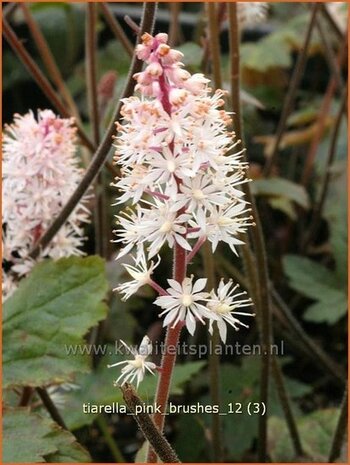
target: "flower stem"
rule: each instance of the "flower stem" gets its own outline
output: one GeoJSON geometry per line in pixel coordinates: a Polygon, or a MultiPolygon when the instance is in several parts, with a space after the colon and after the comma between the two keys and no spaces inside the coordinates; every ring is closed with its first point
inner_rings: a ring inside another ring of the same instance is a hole
{"type": "MultiPolygon", "coordinates": [[[[169,396],[171,380],[176,358],[177,347],[183,325],[179,322],[175,327],[168,326],[165,341],[165,351],[162,357],[160,376],[159,376],[155,400],[156,405],[161,407],[160,408],[161,413],[154,413],[154,422],[161,433],[164,426],[165,415],[163,415],[166,411],[169,396]]],[[[176,281],[181,283],[186,276],[186,250],[176,243],[174,250],[174,262],[173,277],[176,281]]],[[[148,463],[157,463],[157,457],[155,452],[151,447],[148,454],[148,463]]]]}
{"type": "Polygon", "coordinates": [[[202,237],[198,239],[192,250],[188,255],[186,260],[188,265],[191,261],[203,245],[205,243],[206,239],[205,237],[202,237]]]}
{"type": "Polygon", "coordinates": [[[109,5],[105,2],[100,2],[99,5],[105,18],[105,19],[109,26],[111,30],[114,34],[117,40],[119,40],[130,57],[132,57],[134,52],[134,48],[132,43],[129,40],[123,29],[114,15],[111,11],[109,5]]]}
{"type": "Polygon", "coordinates": [[[155,281],[151,280],[150,279],[149,285],[155,290],[160,294],[158,295],[168,295],[168,293],[158,284],[155,281]]]}

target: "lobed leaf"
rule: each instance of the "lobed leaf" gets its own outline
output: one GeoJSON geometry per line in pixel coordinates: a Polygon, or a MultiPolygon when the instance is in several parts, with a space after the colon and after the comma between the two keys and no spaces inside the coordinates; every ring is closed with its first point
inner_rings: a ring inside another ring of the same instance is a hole
{"type": "Polygon", "coordinates": [[[89,368],[89,358],[87,354],[67,355],[67,346],[84,344],[83,337],[88,329],[106,316],[107,308],[102,301],[108,288],[104,269],[104,261],[98,257],[91,256],[86,258],[70,257],[55,261],[47,260],[36,265],[30,275],[21,282],[16,292],[5,302],[3,310],[3,388],[14,386],[41,386],[68,381],[78,372],[87,372],[89,368]]]}

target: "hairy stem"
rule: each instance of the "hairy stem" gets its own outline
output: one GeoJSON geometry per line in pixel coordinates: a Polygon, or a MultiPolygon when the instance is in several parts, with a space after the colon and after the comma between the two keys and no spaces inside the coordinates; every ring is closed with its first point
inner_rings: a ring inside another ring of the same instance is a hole
{"type": "Polygon", "coordinates": [[[134,52],[134,48],[132,43],[129,40],[123,29],[120,24],[111,11],[109,6],[105,2],[101,2],[99,5],[107,23],[115,36],[117,40],[119,40],[130,57],[132,57],[134,52]]]}
{"type": "MultiPolygon", "coordinates": [[[[133,77],[134,74],[141,71],[142,67],[142,61],[137,59],[135,55],[131,64],[126,84],[121,98],[109,126],[86,171],[84,176],[74,192],[60,213],[33,247],[30,253],[31,258],[35,258],[39,255],[41,250],[47,246],[66,221],[102,168],[107,159],[111,145],[112,137],[115,131],[115,121],[118,121],[120,117],[120,112],[122,105],[122,99],[131,96],[134,90],[135,84],[133,77]]],[[[151,3],[144,3],[142,19],[138,41],[143,33],[147,32],[151,33],[153,28],[157,3],[149,2],[151,3]]]]}
{"type": "Polygon", "coordinates": [[[123,397],[128,407],[131,411],[135,420],[139,426],[145,438],[151,445],[163,463],[178,463],[180,462],[176,454],[149,414],[143,411],[144,403],[140,398],[131,384],[125,382],[125,385],[121,386],[123,397]]]}
{"type": "MultiPolygon", "coordinates": [[[[161,407],[160,408],[161,413],[154,413],[154,422],[160,432],[163,431],[165,416],[169,395],[173,369],[175,365],[177,349],[176,349],[180,338],[181,330],[183,326],[180,321],[175,327],[168,326],[165,341],[164,348],[165,352],[162,357],[160,375],[158,379],[158,383],[156,392],[155,401],[156,405],[161,407]]],[[[174,247],[174,261],[173,278],[181,284],[186,276],[186,252],[181,246],[176,243],[174,247]]],[[[148,455],[148,462],[153,463],[157,462],[157,457],[154,449],[150,448],[148,455]]]]}

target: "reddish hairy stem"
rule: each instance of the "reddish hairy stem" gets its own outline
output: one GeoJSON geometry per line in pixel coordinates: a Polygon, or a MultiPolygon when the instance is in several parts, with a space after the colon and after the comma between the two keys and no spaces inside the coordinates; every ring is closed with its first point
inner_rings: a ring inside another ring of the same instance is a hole
{"type": "Polygon", "coordinates": [[[164,296],[169,294],[159,285],[154,281],[152,280],[150,280],[149,285],[155,290],[160,294],[158,295],[162,295],[164,296]]]}
{"type": "MultiPolygon", "coordinates": [[[[176,348],[178,344],[183,323],[181,321],[173,327],[168,326],[165,341],[165,352],[162,357],[160,374],[158,382],[155,400],[157,406],[159,405],[161,413],[155,413],[153,417],[154,423],[161,433],[164,427],[165,415],[168,401],[173,369],[175,364],[177,351],[176,348]]],[[[174,246],[173,271],[173,278],[181,284],[186,276],[187,263],[186,258],[186,250],[181,247],[177,242],[174,246]]],[[[171,116],[171,104],[169,100],[169,86],[165,79],[164,74],[159,77],[159,83],[162,94],[161,97],[161,102],[165,111],[171,116]]],[[[147,463],[157,463],[157,453],[150,447],[148,453],[147,463]]],[[[173,152],[174,144],[172,141],[169,145],[170,150],[173,152]]],[[[182,182],[178,179],[178,185],[182,182]]],[[[181,214],[181,209],[178,213],[181,214]]]]}
{"type": "MultiPolygon", "coordinates": [[[[166,412],[173,370],[175,363],[177,350],[175,350],[178,344],[183,323],[179,322],[175,327],[168,327],[165,342],[165,352],[162,358],[160,375],[158,381],[157,390],[155,399],[156,405],[159,405],[161,413],[155,413],[153,418],[156,425],[160,432],[162,432],[164,425],[165,415],[162,414],[166,412]]],[[[186,275],[186,252],[181,246],[176,243],[174,250],[174,265],[173,276],[176,281],[181,282],[183,281],[186,275]]],[[[149,463],[157,463],[157,456],[153,449],[150,448],[147,461],[149,463]]]]}

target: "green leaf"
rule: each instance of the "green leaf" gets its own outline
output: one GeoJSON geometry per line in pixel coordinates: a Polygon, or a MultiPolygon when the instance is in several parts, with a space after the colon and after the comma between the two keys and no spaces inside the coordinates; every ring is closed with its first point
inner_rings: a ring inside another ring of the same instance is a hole
{"type": "MultiPolygon", "coordinates": [[[[220,410],[223,414],[228,412],[228,404],[238,402],[242,404],[242,413],[232,413],[221,417],[223,424],[225,443],[229,453],[228,457],[229,461],[239,461],[243,453],[251,447],[253,441],[257,436],[257,418],[253,415],[249,415],[247,408],[248,402],[259,402],[259,393],[261,357],[257,355],[252,355],[242,358],[242,364],[239,366],[228,364],[221,364],[220,381],[220,397],[221,401],[220,410]]],[[[286,384],[288,393],[292,399],[298,398],[310,392],[310,387],[293,379],[285,377],[286,384]]],[[[283,414],[274,385],[272,385],[270,390],[269,411],[270,415],[278,415],[283,417],[283,414]]],[[[210,397],[201,398],[201,403],[206,404],[210,404],[210,397]]],[[[203,415],[203,419],[209,426],[210,420],[210,415],[203,415]]],[[[292,402],[294,412],[298,411],[297,406],[292,402]]],[[[285,364],[286,360],[280,358],[280,363],[285,364]]]]}
{"type": "Polygon", "coordinates": [[[181,60],[188,69],[192,72],[199,71],[202,58],[202,49],[199,45],[194,42],[187,42],[182,45],[176,48],[185,55],[181,60]]]}
{"type": "Polygon", "coordinates": [[[346,288],[347,283],[348,267],[348,259],[347,261],[348,253],[347,222],[347,213],[342,208],[341,214],[335,219],[329,220],[330,232],[330,241],[334,258],[336,263],[336,269],[337,275],[346,288]]]}
{"type": "MultiPolygon", "coordinates": [[[[314,462],[327,462],[333,436],[336,426],[339,414],[339,409],[326,409],[319,410],[303,417],[297,419],[297,424],[306,458],[305,462],[313,461],[314,462]]],[[[269,452],[274,462],[292,462],[296,459],[288,430],[283,420],[275,417],[270,417],[268,421],[268,430],[269,452]]],[[[344,457],[344,462],[347,462],[346,457],[344,457]]]]}
{"type": "Polygon", "coordinates": [[[70,433],[61,429],[60,427],[47,418],[43,418],[36,414],[30,413],[28,409],[15,409],[5,410],[3,420],[3,437],[4,441],[3,458],[3,463],[39,463],[48,462],[75,463],[90,462],[91,459],[88,453],[81,445],[76,442],[76,438],[70,433]]]}
{"type": "Polygon", "coordinates": [[[258,42],[250,43],[243,43],[240,48],[241,52],[241,62],[243,66],[260,72],[265,72],[271,68],[289,68],[292,64],[290,53],[290,46],[284,41],[276,39],[280,38],[272,34],[258,42]]]}
{"type": "Polygon", "coordinates": [[[279,198],[280,197],[286,198],[294,202],[307,210],[310,207],[308,195],[304,187],[301,186],[286,179],[277,177],[273,177],[266,179],[258,179],[252,182],[252,190],[255,195],[261,195],[275,197],[279,198]]]}
{"type": "Polygon", "coordinates": [[[30,275],[21,282],[16,292],[5,302],[3,310],[3,387],[16,386],[41,386],[69,381],[76,372],[89,372],[89,358],[87,354],[67,355],[67,347],[85,343],[81,336],[86,334],[87,330],[106,316],[107,308],[102,301],[108,288],[104,270],[104,261],[98,257],[91,256],[86,258],[70,257],[56,261],[47,260],[36,265],[30,275]]]}
{"type": "Polygon", "coordinates": [[[184,414],[179,419],[177,427],[178,427],[178,433],[174,445],[174,447],[181,461],[186,462],[206,462],[210,460],[210,453],[208,454],[209,445],[206,439],[204,424],[197,415],[190,415],[184,414]]]}
{"type": "Polygon", "coordinates": [[[138,450],[134,459],[134,463],[147,463],[148,445],[148,441],[144,441],[142,445],[139,450],[138,450]]]}
{"type": "Polygon", "coordinates": [[[296,221],[297,217],[297,215],[296,210],[294,205],[288,198],[278,197],[271,197],[273,198],[269,198],[268,202],[270,206],[274,209],[279,210],[286,214],[291,220],[296,221]]]}
{"type": "Polygon", "coordinates": [[[295,255],[285,255],[283,258],[283,267],[286,274],[289,279],[289,286],[306,296],[320,301],[323,298],[327,298],[328,295],[336,290],[337,286],[337,280],[334,274],[324,266],[307,258],[295,255]]]}
{"type": "Polygon", "coordinates": [[[319,323],[325,322],[326,323],[332,324],[336,323],[339,319],[346,315],[348,306],[347,297],[342,291],[334,291],[322,300],[309,306],[303,316],[306,321],[309,321],[319,323]]]}
{"type": "MultiPolygon", "coordinates": [[[[84,404],[105,405],[111,405],[115,403],[119,405],[125,405],[120,389],[113,386],[113,382],[116,380],[120,373],[120,367],[111,368],[107,368],[107,364],[109,364],[128,359],[128,356],[122,355],[113,355],[115,352],[114,348],[110,346],[107,354],[102,358],[96,371],[86,375],[80,375],[75,382],[82,387],[73,393],[67,400],[64,407],[63,414],[66,422],[70,429],[76,429],[84,425],[91,424],[99,413],[84,413],[83,408],[84,404]]],[[[202,369],[206,362],[200,361],[197,361],[175,366],[171,386],[171,394],[182,394],[183,390],[183,385],[202,369]]],[[[157,381],[157,376],[147,374],[138,389],[138,393],[145,402],[151,402],[156,391],[157,381]]]]}
{"type": "Polygon", "coordinates": [[[346,314],[347,308],[347,297],[344,289],[339,289],[339,280],[336,274],[323,266],[307,258],[294,255],[286,255],[283,259],[283,264],[284,270],[289,280],[289,286],[303,295],[317,301],[306,310],[304,317],[307,321],[320,322],[325,322],[333,324],[346,314]]]}

